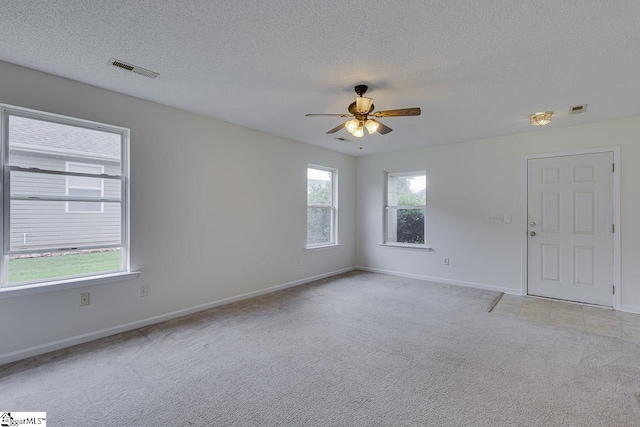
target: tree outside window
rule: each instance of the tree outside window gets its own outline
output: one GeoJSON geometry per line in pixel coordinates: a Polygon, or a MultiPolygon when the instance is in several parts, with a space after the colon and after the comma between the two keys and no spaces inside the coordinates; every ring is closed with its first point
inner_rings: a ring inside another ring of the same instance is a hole
{"type": "Polygon", "coordinates": [[[425,241],[426,182],[426,172],[421,170],[416,172],[387,173],[386,234],[385,243],[394,243],[424,245],[425,241]]]}
{"type": "Polygon", "coordinates": [[[307,174],[307,247],[335,244],[337,240],[336,237],[336,214],[335,191],[336,171],[317,167],[308,167],[307,174]]]}

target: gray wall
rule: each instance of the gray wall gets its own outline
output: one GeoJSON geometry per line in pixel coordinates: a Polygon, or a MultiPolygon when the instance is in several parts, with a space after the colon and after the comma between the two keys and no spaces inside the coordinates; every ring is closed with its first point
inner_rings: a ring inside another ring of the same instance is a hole
{"type": "Polygon", "coordinates": [[[480,287],[519,294],[522,288],[522,257],[523,225],[527,216],[522,211],[522,189],[523,157],[527,155],[618,146],[621,158],[615,169],[620,177],[620,222],[618,230],[621,242],[621,279],[620,286],[621,310],[640,313],[640,262],[640,223],[637,219],[640,206],[637,187],[640,180],[640,116],[579,126],[554,129],[552,124],[535,132],[363,157],[358,159],[358,265],[376,271],[392,272],[432,280],[480,287]],[[435,250],[430,252],[384,247],[379,245],[382,239],[384,171],[400,171],[425,169],[427,173],[427,244],[435,250]],[[512,215],[512,223],[487,223],[487,215],[512,215]],[[443,264],[443,258],[450,258],[450,265],[443,264]]]}
{"type": "Polygon", "coordinates": [[[256,131],[6,63],[0,62],[0,102],[131,128],[131,268],[143,272],[137,280],[0,300],[0,336],[2,340],[0,363],[32,352],[114,331],[121,327],[200,305],[352,267],[355,263],[355,197],[356,161],[353,157],[256,131]],[[337,168],[340,174],[339,203],[340,247],[306,252],[306,170],[309,163],[337,168]],[[91,291],[91,305],[79,307],[80,292],[91,291]],[[137,288],[144,283],[149,283],[149,297],[139,298],[137,288]]]}

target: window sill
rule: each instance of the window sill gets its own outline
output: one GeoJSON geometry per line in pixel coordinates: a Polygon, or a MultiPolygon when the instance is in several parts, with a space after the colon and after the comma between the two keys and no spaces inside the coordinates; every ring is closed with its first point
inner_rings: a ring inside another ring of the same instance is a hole
{"type": "Polygon", "coordinates": [[[434,249],[425,245],[408,244],[398,243],[380,243],[379,246],[386,247],[401,248],[406,249],[419,250],[426,251],[431,252],[429,251],[434,251],[434,249]]]}
{"type": "Polygon", "coordinates": [[[320,245],[307,247],[306,246],[305,251],[312,251],[328,249],[335,248],[343,245],[339,244],[327,244],[325,245],[320,245]]]}
{"type": "Polygon", "coordinates": [[[55,281],[12,286],[0,289],[0,299],[4,299],[29,295],[63,290],[90,286],[136,279],[141,272],[137,271],[135,272],[122,272],[86,277],[59,280],[55,281]]]}

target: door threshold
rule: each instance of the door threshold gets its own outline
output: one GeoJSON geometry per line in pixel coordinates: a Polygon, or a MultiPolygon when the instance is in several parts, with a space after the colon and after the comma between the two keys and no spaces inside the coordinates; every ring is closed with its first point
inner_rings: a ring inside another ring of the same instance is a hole
{"type": "Polygon", "coordinates": [[[601,305],[589,303],[561,299],[559,298],[548,297],[538,296],[529,294],[525,296],[532,298],[546,300],[555,301],[572,304],[584,306],[597,308],[601,308],[615,310],[613,306],[601,305]]]}

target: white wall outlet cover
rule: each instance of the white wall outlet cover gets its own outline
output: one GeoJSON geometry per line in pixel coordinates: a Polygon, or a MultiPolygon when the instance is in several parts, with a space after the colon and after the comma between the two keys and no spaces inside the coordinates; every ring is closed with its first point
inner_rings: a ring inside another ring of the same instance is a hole
{"type": "Polygon", "coordinates": [[[148,284],[144,284],[139,286],[139,296],[141,297],[148,296],[149,289],[149,285],[148,284]]]}
{"type": "Polygon", "coordinates": [[[81,297],[80,304],[82,306],[91,304],[90,303],[90,293],[81,293],[81,297]]]}
{"type": "Polygon", "coordinates": [[[502,223],[503,221],[503,216],[501,215],[488,215],[487,218],[487,222],[496,223],[502,223]]]}

